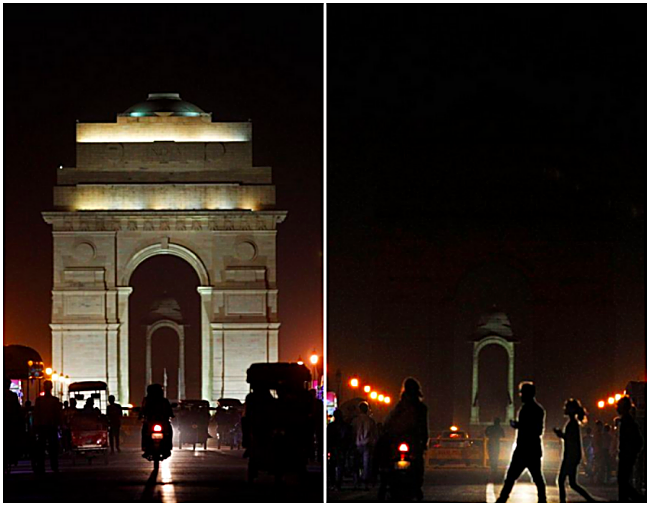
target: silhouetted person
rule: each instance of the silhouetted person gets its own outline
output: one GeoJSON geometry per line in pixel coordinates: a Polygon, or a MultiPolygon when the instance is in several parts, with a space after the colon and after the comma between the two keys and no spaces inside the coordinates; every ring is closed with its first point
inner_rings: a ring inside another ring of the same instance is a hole
{"type": "Polygon", "coordinates": [[[334,479],[334,487],[340,491],[346,463],[351,449],[354,443],[353,432],[351,425],[345,422],[341,409],[336,409],[333,414],[334,420],[327,427],[327,439],[331,475],[334,479]]]}
{"type": "Polygon", "coordinates": [[[486,436],[488,439],[487,446],[490,463],[492,477],[496,476],[498,469],[501,439],[505,437],[505,433],[500,423],[500,418],[496,417],[494,420],[494,424],[486,428],[486,436]]]}
{"type": "Polygon", "coordinates": [[[496,502],[506,502],[515,482],[526,468],[528,469],[537,488],[539,503],[546,502],[546,485],[541,471],[542,445],[541,437],[544,431],[545,412],[542,406],[535,401],[535,385],[531,382],[521,382],[519,388],[519,393],[523,404],[519,412],[517,421],[511,420],[510,425],[517,430],[516,447],[512,457],[500,495],[496,502]]]}
{"type": "MultiPolygon", "coordinates": [[[[377,430],[376,423],[369,413],[369,406],[367,402],[363,401],[359,405],[360,414],[352,420],[352,425],[356,447],[361,463],[362,473],[361,480],[367,490],[371,479],[372,459],[375,445],[377,441],[377,430]]],[[[355,479],[358,474],[355,473],[355,479]]]]}
{"type": "Polygon", "coordinates": [[[72,451],[72,426],[73,420],[78,411],[77,407],[77,402],[75,398],[71,398],[68,407],[64,401],[64,407],[62,415],[63,419],[63,428],[62,432],[64,449],[66,451],[72,451]]]}
{"type": "Polygon", "coordinates": [[[51,467],[54,472],[58,472],[58,430],[62,422],[62,410],[60,400],[52,395],[53,383],[49,380],[44,381],[44,395],[37,398],[35,402],[34,411],[34,429],[38,439],[36,471],[40,473],[44,472],[45,445],[47,444],[51,467]]]}
{"type": "Polygon", "coordinates": [[[635,463],[644,443],[640,430],[631,414],[633,406],[632,402],[629,396],[624,396],[617,402],[617,412],[620,416],[619,427],[619,453],[618,472],[617,476],[619,492],[619,502],[645,502],[642,495],[633,486],[631,482],[635,463]]]}
{"type": "Polygon", "coordinates": [[[585,417],[585,412],[579,401],[574,399],[570,399],[565,402],[564,413],[569,419],[563,431],[555,427],[554,431],[558,437],[564,440],[564,447],[563,458],[558,478],[558,483],[560,498],[560,502],[565,503],[566,499],[565,482],[568,476],[570,487],[578,493],[589,502],[596,502],[585,489],[579,486],[577,482],[577,471],[582,456],[582,452],[579,422],[583,421],[585,417]]]}
{"type": "Polygon", "coordinates": [[[601,464],[601,468],[603,475],[603,480],[605,484],[609,484],[612,472],[612,448],[615,448],[611,425],[604,423],[601,444],[602,446],[600,454],[601,464]]]}
{"type": "Polygon", "coordinates": [[[403,440],[408,441],[413,455],[412,468],[416,479],[417,499],[422,501],[423,495],[422,488],[424,476],[424,453],[427,447],[428,439],[428,408],[422,401],[422,394],[420,384],[413,378],[404,379],[400,400],[385,420],[384,431],[390,444],[398,444],[403,440]]]}
{"type": "Polygon", "coordinates": [[[11,382],[10,378],[5,378],[4,383],[4,400],[3,423],[3,436],[4,450],[3,454],[5,461],[5,465],[10,464],[16,464],[20,454],[20,447],[24,433],[23,419],[20,405],[17,394],[10,390],[11,382]]]}
{"type": "Polygon", "coordinates": [[[107,408],[107,415],[109,422],[109,435],[111,454],[114,454],[115,449],[120,453],[120,432],[122,417],[122,409],[121,405],[115,402],[115,397],[111,394],[108,398],[109,405],[107,408]]]}
{"type": "MultiPolygon", "coordinates": [[[[171,456],[173,431],[169,420],[174,417],[171,405],[167,398],[164,397],[164,391],[162,385],[158,384],[152,384],[147,387],[147,395],[143,401],[142,408],[138,419],[145,419],[142,429],[142,437],[141,442],[143,451],[146,452],[148,432],[148,426],[150,423],[157,422],[162,424],[164,428],[163,432],[165,445],[163,454],[165,458],[171,456]]],[[[142,456],[146,458],[146,453],[142,456]]]]}
{"type": "Polygon", "coordinates": [[[94,406],[94,400],[92,397],[87,399],[84,405],[84,407],[82,411],[85,415],[95,415],[99,417],[100,413],[101,415],[100,409],[94,406]]]}
{"type": "Polygon", "coordinates": [[[594,464],[594,456],[593,439],[592,430],[590,426],[585,429],[585,433],[582,439],[582,444],[585,461],[585,468],[586,474],[589,478],[593,478],[594,464]]]}
{"type": "Polygon", "coordinates": [[[249,458],[249,481],[255,480],[260,466],[271,450],[272,431],[277,417],[276,413],[278,401],[274,399],[268,387],[259,383],[251,383],[252,392],[247,395],[245,401],[245,410],[242,420],[243,445],[246,450],[244,456],[249,458]]]}

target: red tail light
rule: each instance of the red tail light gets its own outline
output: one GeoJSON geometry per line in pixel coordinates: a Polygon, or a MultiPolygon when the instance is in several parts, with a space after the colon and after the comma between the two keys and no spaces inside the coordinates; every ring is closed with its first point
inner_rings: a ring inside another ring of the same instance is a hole
{"type": "Polygon", "coordinates": [[[399,445],[398,450],[401,452],[408,452],[409,450],[409,446],[405,443],[403,443],[399,445]]]}
{"type": "Polygon", "coordinates": [[[162,432],[162,426],[158,424],[157,424],[153,426],[153,431],[156,432],[162,432]]]}

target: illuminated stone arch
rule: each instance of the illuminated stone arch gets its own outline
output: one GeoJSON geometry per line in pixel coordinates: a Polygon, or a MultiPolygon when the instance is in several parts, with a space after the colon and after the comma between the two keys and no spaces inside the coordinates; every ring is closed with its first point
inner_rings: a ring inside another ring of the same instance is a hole
{"type": "Polygon", "coordinates": [[[508,359],[508,364],[507,387],[510,401],[506,409],[506,415],[508,419],[514,419],[514,382],[515,348],[516,341],[512,340],[512,334],[509,321],[505,314],[495,312],[488,316],[487,320],[484,324],[479,326],[477,338],[473,342],[472,383],[472,388],[470,425],[477,426],[481,425],[480,416],[480,404],[477,399],[480,390],[479,379],[479,360],[481,351],[487,346],[492,345],[496,345],[502,347],[506,351],[508,359]],[[507,336],[507,338],[492,332],[496,330],[507,336]],[[501,318],[501,322],[497,321],[501,318]]]}
{"type": "Polygon", "coordinates": [[[214,122],[210,114],[182,100],[177,94],[151,94],[148,99],[117,115],[116,122],[76,124],[76,167],[57,167],[52,209],[42,213],[45,221],[52,226],[53,245],[52,330],[52,367],[74,381],[103,380],[121,404],[139,401],[129,393],[129,316],[130,278],[138,266],[152,256],[170,254],[183,259],[192,266],[198,275],[201,310],[201,397],[213,403],[221,397],[245,398],[249,390],[245,372],[252,362],[277,362],[279,331],[276,230],[288,213],[277,209],[271,167],[253,166],[252,123],[214,122]]]}
{"type": "Polygon", "coordinates": [[[156,331],[163,328],[169,328],[175,331],[177,335],[179,343],[178,359],[179,363],[178,390],[178,400],[186,399],[185,392],[185,326],[169,319],[162,319],[146,326],[146,362],[145,369],[146,373],[145,384],[147,386],[153,383],[152,346],[152,339],[156,331]]]}

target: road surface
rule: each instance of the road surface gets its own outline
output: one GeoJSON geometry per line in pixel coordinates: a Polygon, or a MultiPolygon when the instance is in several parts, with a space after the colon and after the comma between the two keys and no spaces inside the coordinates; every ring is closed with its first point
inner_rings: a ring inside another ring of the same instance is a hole
{"type": "Polygon", "coordinates": [[[57,502],[292,502],[323,502],[323,475],[319,467],[310,466],[308,476],[303,484],[298,483],[297,476],[288,476],[284,484],[276,485],[269,475],[262,473],[253,485],[247,484],[246,461],[239,450],[218,450],[210,445],[207,450],[186,448],[182,450],[174,449],[172,457],[162,462],[157,476],[153,472],[153,464],[143,459],[139,450],[133,447],[123,449],[122,453],[109,456],[109,463],[105,465],[102,459],[95,459],[91,465],[81,459],[74,467],[70,458],[61,458],[59,473],[52,473],[47,462],[45,475],[40,477],[33,474],[29,462],[24,461],[9,475],[4,476],[3,502],[27,502],[38,504],[57,502]]]}

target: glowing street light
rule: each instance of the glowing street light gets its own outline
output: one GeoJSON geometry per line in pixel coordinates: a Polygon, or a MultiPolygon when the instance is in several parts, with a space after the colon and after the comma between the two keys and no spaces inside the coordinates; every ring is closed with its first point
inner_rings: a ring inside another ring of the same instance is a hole
{"type": "Polygon", "coordinates": [[[298,358],[297,364],[300,365],[304,365],[304,362],[300,356],[298,358]]]}
{"type": "Polygon", "coordinates": [[[371,391],[371,387],[369,385],[365,385],[363,389],[365,393],[370,393],[371,391]]]}
{"type": "Polygon", "coordinates": [[[615,398],[613,397],[609,397],[607,401],[609,405],[613,405],[615,402],[615,398]]]}
{"type": "Polygon", "coordinates": [[[384,401],[386,404],[390,404],[391,400],[392,399],[388,396],[386,396],[384,397],[384,401]]]}
{"type": "Polygon", "coordinates": [[[311,364],[315,365],[317,364],[319,360],[319,356],[314,352],[310,357],[309,361],[310,359],[311,364]]]}
{"type": "Polygon", "coordinates": [[[358,388],[359,386],[359,379],[357,378],[352,378],[349,383],[352,388],[358,388]]]}
{"type": "Polygon", "coordinates": [[[59,374],[58,374],[55,372],[53,372],[51,376],[52,381],[57,382],[59,378],[59,374]]]}
{"type": "Polygon", "coordinates": [[[385,397],[383,394],[379,394],[377,398],[377,399],[379,402],[383,402],[385,397]]]}
{"type": "Polygon", "coordinates": [[[374,400],[375,399],[377,399],[378,395],[379,394],[375,391],[372,391],[370,394],[370,398],[374,400]]]}
{"type": "Polygon", "coordinates": [[[450,431],[454,432],[458,431],[458,427],[453,425],[450,427],[450,431]]]}
{"type": "Polygon", "coordinates": [[[46,368],[45,371],[46,375],[51,376],[53,372],[53,369],[50,367],[46,368]]]}
{"type": "Polygon", "coordinates": [[[603,409],[605,405],[605,401],[601,400],[597,403],[598,408],[603,409]]]}
{"type": "Polygon", "coordinates": [[[616,401],[619,401],[622,397],[622,395],[620,394],[615,394],[614,398],[615,398],[616,401]]]}

